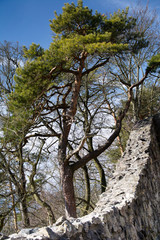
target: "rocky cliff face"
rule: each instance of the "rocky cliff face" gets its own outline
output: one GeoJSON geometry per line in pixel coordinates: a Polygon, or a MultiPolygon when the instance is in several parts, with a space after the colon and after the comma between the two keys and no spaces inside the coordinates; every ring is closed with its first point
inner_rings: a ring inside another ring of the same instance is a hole
{"type": "Polygon", "coordinates": [[[21,230],[18,234],[14,234],[9,237],[10,240],[26,239],[45,240],[49,239],[58,240],[65,240],[69,239],[74,240],[124,240],[136,240],[140,239],[151,240],[156,240],[160,239],[160,114],[152,118],[139,122],[134,128],[130,135],[126,150],[123,156],[118,162],[117,167],[113,176],[110,180],[107,187],[106,192],[101,195],[96,207],[94,211],[90,214],[81,218],[67,220],[62,218],[62,219],[52,226],[36,229],[29,229],[21,230]]]}

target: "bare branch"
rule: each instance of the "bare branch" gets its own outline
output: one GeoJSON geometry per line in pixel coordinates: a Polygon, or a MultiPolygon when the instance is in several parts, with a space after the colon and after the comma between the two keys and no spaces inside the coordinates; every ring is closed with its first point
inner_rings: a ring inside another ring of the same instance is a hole
{"type": "Polygon", "coordinates": [[[87,135],[83,137],[79,145],[71,154],[66,157],[66,161],[68,161],[72,156],[76,154],[82,149],[87,138],[92,137],[96,134],[87,134],[87,135]]]}
{"type": "Polygon", "coordinates": [[[115,139],[119,134],[121,129],[122,121],[126,115],[127,111],[128,112],[132,98],[132,92],[133,88],[137,87],[138,86],[143,83],[143,82],[147,77],[149,73],[147,70],[143,78],[137,83],[132,85],[128,90],[128,99],[125,106],[123,111],[120,114],[117,120],[116,127],[114,131],[104,144],[95,150],[89,153],[83,157],[77,162],[72,165],[73,172],[81,167],[82,167],[92,159],[99,156],[102,153],[112,144],[115,139]]]}

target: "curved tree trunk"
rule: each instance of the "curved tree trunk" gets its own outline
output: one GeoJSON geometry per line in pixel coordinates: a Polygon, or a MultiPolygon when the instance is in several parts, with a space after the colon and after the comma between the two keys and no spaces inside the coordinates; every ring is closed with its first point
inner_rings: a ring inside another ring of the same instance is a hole
{"type": "Polygon", "coordinates": [[[84,166],[83,168],[85,181],[86,189],[85,196],[86,206],[84,211],[83,214],[84,215],[88,214],[88,209],[89,211],[91,197],[90,190],[90,181],[88,171],[87,166],[84,166]]]}
{"type": "Polygon", "coordinates": [[[101,193],[105,192],[106,186],[106,182],[105,173],[103,168],[101,164],[98,159],[99,158],[94,158],[94,162],[97,169],[99,173],[100,179],[101,189],[101,193]]]}
{"type": "MultiPolygon", "coordinates": [[[[53,225],[51,224],[55,223],[56,219],[55,221],[55,217],[52,210],[50,205],[48,203],[41,199],[40,195],[36,192],[34,193],[34,197],[37,203],[38,203],[43,207],[46,209],[48,216],[49,225],[53,225]]],[[[34,187],[33,190],[34,191],[35,191],[34,187]]]]}
{"type": "MultiPolygon", "coordinates": [[[[101,189],[101,193],[105,192],[106,186],[106,182],[105,173],[103,168],[97,157],[96,157],[93,159],[96,167],[99,173],[100,179],[101,189]]],[[[94,151],[93,147],[92,138],[89,138],[88,142],[87,140],[88,147],[90,152],[94,151]]]]}

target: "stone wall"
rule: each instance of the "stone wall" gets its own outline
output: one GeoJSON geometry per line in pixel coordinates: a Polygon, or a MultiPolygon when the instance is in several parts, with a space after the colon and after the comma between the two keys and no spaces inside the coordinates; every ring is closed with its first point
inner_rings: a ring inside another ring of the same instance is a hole
{"type": "Polygon", "coordinates": [[[94,211],[90,214],[81,218],[67,220],[63,218],[60,219],[52,226],[42,228],[21,230],[18,234],[11,235],[8,239],[16,240],[20,239],[41,240],[53,239],[54,240],[65,240],[69,239],[74,240],[124,240],[156,240],[160,239],[160,114],[152,118],[139,122],[134,128],[130,135],[126,150],[123,156],[118,162],[114,175],[110,180],[107,187],[106,192],[101,195],[96,207],[94,211]]]}

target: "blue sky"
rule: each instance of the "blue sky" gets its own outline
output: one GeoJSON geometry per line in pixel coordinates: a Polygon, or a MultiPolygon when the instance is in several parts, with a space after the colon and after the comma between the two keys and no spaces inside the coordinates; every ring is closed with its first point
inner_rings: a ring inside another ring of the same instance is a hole
{"type": "MultiPolygon", "coordinates": [[[[52,40],[52,33],[49,26],[49,19],[53,19],[55,9],[59,13],[61,12],[62,8],[66,2],[70,3],[72,2],[77,3],[77,0],[15,0],[0,0],[0,42],[3,42],[5,40],[13,42],[17,42],[18,41],[20,45],[24,45],[28,47],[33,42],[40,45],[45,48],[48,48],[50,43],[52,40]]],[[[128,6],[131,8],[137,4],[137,0],[83,0],[85,6],[87,6],[94,11],[97,10],[102,13],[111,13],[119,9],[123,9],[128,6]]],[[[160,13],[160,0],[150,0],[149,5],[149,9],[156,9],[160,13]]],[[[141,0],[141,5],[146,6],[148,0],[141,0]]]]}

